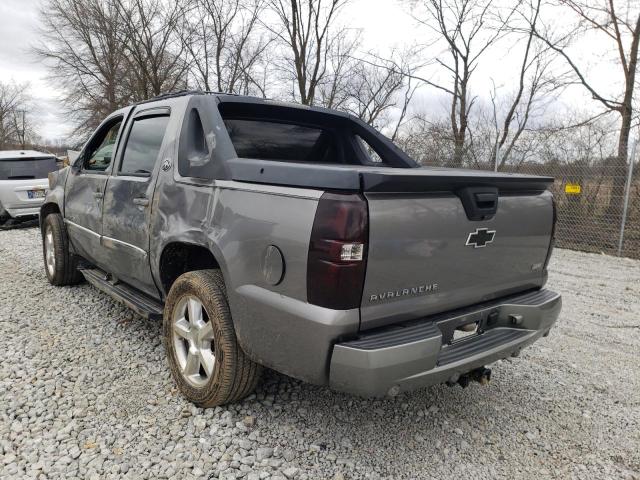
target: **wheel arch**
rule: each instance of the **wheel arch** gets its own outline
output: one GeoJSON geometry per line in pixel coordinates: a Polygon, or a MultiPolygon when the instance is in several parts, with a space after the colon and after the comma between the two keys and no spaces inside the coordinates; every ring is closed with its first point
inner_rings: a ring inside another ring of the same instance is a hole
{"type": "Polygon", "coordinates": [[[41,232],[43,232],[45,219],[48,215],[56,213],[61,215],[61,210],[57,203],[53,202],[49,202],[42,205],[40,209],[39,217],[39,221],[41,232]]]}
{"type": "Polygon", "coordinates": [[[163,247],[158,264],[158,272],[161,285],[160,286],[165,297],[168,293],[175,280],[181,275],[190,271],[210,269],[220,269],[224,279],[225,273],[221,264],[209,247],[200,244],[181,241],[173,241],[168,243],[163,247]]]}

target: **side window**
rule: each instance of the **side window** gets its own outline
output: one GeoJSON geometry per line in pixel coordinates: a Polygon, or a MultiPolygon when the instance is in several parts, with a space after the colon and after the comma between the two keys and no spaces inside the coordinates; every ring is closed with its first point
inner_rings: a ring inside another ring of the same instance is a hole
{"type": "Polygon", "coordinates": [[[363,151],[368,158],[369,161],[375,164],[380,165],[384,165],[385,163],[378,153],[374,150],[368,142],[358,135],[355,135],[357,141],[360,145],[363,151]]]}
{"type": "Polygon", "coordinates": [[[123,120],[121,118],[110,126],[105,127],[105,129],[97,134],[89,145],[84,158],[83,169],[90,171],[105,171],[111,163],[115,150],[117,137],[123,120]]]}
{"type": "Polygon", "coordinates": [[[156,163],[169,119],[170,118],[166,115],[135,119],[130,130],[123,156],[119,173],[124,174],[146,176],[150,175],[156,163]]]}

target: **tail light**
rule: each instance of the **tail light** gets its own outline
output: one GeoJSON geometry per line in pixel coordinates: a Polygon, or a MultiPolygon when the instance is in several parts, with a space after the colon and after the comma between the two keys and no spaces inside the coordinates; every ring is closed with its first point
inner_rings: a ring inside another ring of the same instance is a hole
{"type": "Polygon", "coordinates": [[[356,308],[360,305],[364,282],[366,265],[368,232],[368,213],[366,201],[358,194],[346,194],[324,193],[319,201],[312,230],[308,256],[307,275],[307,296],[309,303],[329,308],[341,310],[356,308]]]}
{"type": "Polygon", "coordinates": [[[550,259],[555,243],[555,237],[557,217],[557,208],[555,199],[552,195],[552,227],[551,231],[550,242],[546,258],[544,264],[543,271],[546,271],[549,263],[550,259]]]}

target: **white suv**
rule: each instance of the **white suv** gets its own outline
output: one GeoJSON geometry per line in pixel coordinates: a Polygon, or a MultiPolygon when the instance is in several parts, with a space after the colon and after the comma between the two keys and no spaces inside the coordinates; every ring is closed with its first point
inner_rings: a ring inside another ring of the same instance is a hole
{"type": "Polygon", "coordinates": [[[48,173],[57,170],[55,155],[34,151],[13,150],[15,151],[0,151],[0,224],[12,218],[38,215],[48,189],[48,173]]]}

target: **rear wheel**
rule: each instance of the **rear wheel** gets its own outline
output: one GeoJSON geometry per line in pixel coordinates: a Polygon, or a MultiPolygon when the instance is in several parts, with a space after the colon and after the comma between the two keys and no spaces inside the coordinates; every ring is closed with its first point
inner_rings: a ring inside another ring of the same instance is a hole
{"type": "Polygon", "coordinates": [[[227,300],[222,276],[218,270],[201,270],[184,274],[177,279],[170,290],[165,306],[163,325],[163,334],[168,361],[172,374],[182,394],[190,401],[201,407],[211,407],[240,400],[253,391],[260,377],[261,367],[249,359],[238,344],[227,300]]]}
{"type": "Polygon", "coordinates": [[[76,284],[82,279],[82,275],[77,269],[77,258],[69,251],[69,243],[65,226],[61,215],[53,213],[48,215],[45,219],[43,229],[43,254],[46,274],[50,283],[57,286],[76,284]]]}

